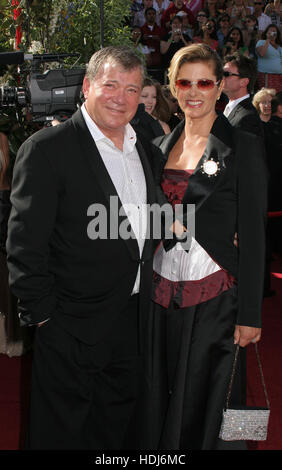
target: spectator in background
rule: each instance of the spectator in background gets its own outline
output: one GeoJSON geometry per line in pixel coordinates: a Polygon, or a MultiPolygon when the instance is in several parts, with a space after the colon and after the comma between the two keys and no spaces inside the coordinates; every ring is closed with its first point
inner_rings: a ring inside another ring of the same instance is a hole
{"type": "Polygon", "coordinates": [[[142,33],[144,40],[145,45],[149,48],[150,52],[150,66],[157,66],[161,64],[160,41],[164,33],[163,29],[157,25],[156,20],[156,12],[154,8],[150,7],[145,10],[145,24],[141,28],[142,33]]]}
{"type": "Polygon", "coordinates": [[[202,27],[201,31],[200,31],[198,36],[193,36],[193,41],[196,43],[202,43],[206,44],[212,48],[213,50],[217,50],[218,46],[218,42],[216,32],[216,21],[211,18],[209,18],[207,22],[202,27]]]}
{"type": "Polygon", "coordinates": [[[189,23],[189,19],[187,13],[182,11],[180,11],[176,16],[180,17],[182,20],[182,33],[187,35],[190,37],[194,36],[193,35],[193,28],[191,24],[189,23]]]}
{"type": "Polygon", "coordinates": [[[206,12],[204,10],[200,10],[197,15],[196,20],[194,27],[194,31],[193,36],[199,36],[200,31],[202,30],[202,26],[208,21],[208,17],[206,12]]]}
{"type": "Polygon", "coordinates": [[[271,23],[276,25],[280,30],[281,33],[282,21],[282,5],[280,1],[281,0],[270,0],[270,1],[266,6],[264,12],[266,14],[270,17],[271,21],[271,23]]]}
{"type": "Polygon", "coordinates": [[[233,6],[231,12],[231,16],[230,23],[231,21],[231,26],[235,26],[241,29],[245,28],[244,27],[244,20],[248,14],[251,14],[251,9],[245,5],[244,0],[234,0],[233,6]]]}
{"type": "Polygon", "coordinates": [[[254,95],[252,103],[257,110],[259,114],[260,118],[263,122],[267,122],[270,120],[272,112],[272,108],[271,106],[272,100],[275,96],[277,92],[273,89],[262,88],[254,95]]]}
{"type": "Polygon", "coordinates": [[[162,15],[166,9],[170,6],[170,0],[153,0],[153,8],[155,8],[156,12],[156,21],[159,26],[161,26],[161,19],[162,15]]]}
{"type": "Polygon", "coordinates": [[[255,52],[257,42],[258,40],[258,23],[257,18],[253,15],[247,15],[244,22],[245,23],[245,27],[242,31],[245,46],[247,46],[249,51],[249,54],[252,59],[256,58],[256,50],[255,52]]]}
{"type": "Polygon", "coordinates": [[[258,22],[258,28],[260,35],[265,31],[265,30],[271,23],[271,18],[263,12],[264,5],[264,1],[262,0],[255,0],[254,3],[254,9],[253,13],[256,18],[257,18],[258,22]]]}
{"type": "Polygon", "coordinates": [[[223,47],[222,52],[222,56],[224,57],[227,55],[233,54],[237,52],[242,55],[247,56],[249,56],[249,53],[248,48],[244,43],[243,35],[241,29],[236,27],[233,27],[229,32],[226,37],[225,44],[223,47]]]}
{"type": "Polygon", "coordinates": [[[145,16],[145,12],[147,8],[153,7],[153,0],[143,0],[143,5],[142,9],[135,14],[134,19],[134,25],[137,25],[141,27],[145,24],[146,20],[145,16]]]}
{"type": "Polygon", "coordinates": [[[163,57],[163,64],[166,69],[169,66],[170,62],[176,51],[177,51],[182,47],[186,46],[192,42],[191,38],[187,35],[182,33],[182,18],[176,15],[171,21],[171,29],[162,39],[160,45],[160,50],[163,57]]]}
{"type": "Polygon", "coordinates": [[[145,78],[139,102],[145,104],[145,111],[153,117],[159,122],[160,126],[163,130],[163,134],[169,134],[171,131],[167,123],[171,117],[171,113],[169,104],[164,96],[162,92],[161,86],[158,82],[154,80],[149,78],[145,78]]]}
{"type": "Polygon", "coordinates": [[[246,131],[252,133],[261,138],[263,131],[262,123],[256,110],[252,103],[251,95],[253,91],[256,78],[256,62],[247,57],[243,56],[237,52],[224,58],[224,68],[225,82],[223,90],[230,100],[223,112],[233,126],[241,128],[246,131]]]}
{"type": "Polygon", "coordinates": [[[225,14],[225,13],[229,15],[229,11],[230,9],[229,4],[230,3],[225,0],[218,0],[217,3],[217,9],[218,15],[220,15],[225,14]]]}
{"type": "Polygon", "coordinates": [[[269,25],[263,33],[261,40],[258,41],[256,45],[257,60],[258,78],[258,84],[259,88],[265,87],[268,88],[274,88],[277,92],[282,91],[282,51],[281,34],[276,25],[269,25]]]}
{"type": "Polygon", "coordinates": [[[161,22],[162,26],[166,28],[168,32],[171,25],[171,20],[181,11],[183,11],[187,13],[189,21],[189,25],[190,23],[194,28],[195,20],[194,16],[193,14],[189,8],[184,4],[184,0],[173,0],[170,5],[164,12],[162,16],[161,22]]]}
{"type": "Polygon", "coordinates": [[[218,47],[221,49],[223,46],[226,38],[230,29],[230,18],[228,14],[224,13],[222,15],[218,17],[218,23],[219,27],[216,32],[217,36],[218,43],[218,47]]]}
{"type": "Polygon", "coordinates": [[[133,44],[136,49],[137,50],[144,55],[145,60],[146,64],[148,67],[150,66],[151,52],[147,45],[145,44],[141,28],[142,27],[134,25],[132,29],[132,38],[133,44]]]}
{"type": "Polygon", "coordinates": [[[219,12],[217,8],[217,0],[206,0],[205,5],[205,7],[204,7],[207,13],[208,18],[211,18],[215,20],[215,22],[220,13],[219,12]]]}
{"type": "Polygon", "coordinates": [[[127,24],[132,27],[134,23],[134,16],[135,18],[136,13],[142,10],[142,4],[136,0],[131,0],[130,10],[130,14],[126,22],[126,24],[127,24]]]}

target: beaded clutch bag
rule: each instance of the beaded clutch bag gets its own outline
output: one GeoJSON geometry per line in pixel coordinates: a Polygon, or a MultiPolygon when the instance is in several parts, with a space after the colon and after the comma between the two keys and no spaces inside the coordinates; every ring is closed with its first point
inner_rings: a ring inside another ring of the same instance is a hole
{"type": "Polygon", "coordinates": [[[223,411],[223,415],[219,438],[226,441],[245,440],[252,440],[259,441],[266,440],[267,436],[268,426],[270,411],[270,405],[266,389],[260,360],[257,345],[255,342],[255,349],[263,387],[266,400],[267,407],[263,408],[259,407],[229,408],[229,403],[234,376],[239,350],[239,344],[236,349],[235,356],[227,398],[225,409],[223,411]]]}

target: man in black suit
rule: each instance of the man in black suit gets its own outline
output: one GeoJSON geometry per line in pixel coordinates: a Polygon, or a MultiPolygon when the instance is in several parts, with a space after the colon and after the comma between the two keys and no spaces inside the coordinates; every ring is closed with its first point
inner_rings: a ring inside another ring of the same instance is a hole
{"type": "Polygon", "coordinates": [[[236,54],[225,57],[224,64],[225,85],[223,91],[228,96],[229,100],[224,110],[225,115],[233,126],[238,127],[245,131],[252,133],[261,137],[263,136],[263,127],[257,111],[252,103],[251,95],[256,77],[256,65],[253,60],[238,53],[234,53],[236,54]]]}
{"type": "Polygon", "coordinates": [[[143,69],[141,59],[128,47],[109,47],[96,52],[89,62],[83,84],[85,103],[71,118],[59,126],[43,129],[32,136],[20,148],[15,166],[11,200],[12,204],[7,247],[11,289],[19,300],[19,315],[24,325],[38,325],[35,338],[31,392],[30,422],[27,443],[27,449],[124,449],[137,447],[136,435],[138,402],[146,378],[143,365],[144,331],[150,303],[153,243],[147,233],[148,223],[142,207],[155,202],[154,187],[146,141],[142,138],[142,143],[129,123],[136,112],[143,83],[143,69]]]}

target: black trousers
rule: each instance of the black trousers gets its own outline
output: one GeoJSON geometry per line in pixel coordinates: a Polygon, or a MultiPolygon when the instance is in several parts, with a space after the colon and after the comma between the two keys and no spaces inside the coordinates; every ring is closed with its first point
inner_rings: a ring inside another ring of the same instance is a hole
{"type": "Polygon", "coordinates": [[[118,320],[110,329],[108,337],[94,345],[89,345],[70,335],[53,318],[37,329],[35,340],[31,390],[30,417],[26,448],[31,450],[40,449],[124,449],[135,448],[136,427],[135,416],[138,397],[142,390],[142,363],[138,348],[138,295],[132,297],[125,311],[119,316],[118,320]]]}

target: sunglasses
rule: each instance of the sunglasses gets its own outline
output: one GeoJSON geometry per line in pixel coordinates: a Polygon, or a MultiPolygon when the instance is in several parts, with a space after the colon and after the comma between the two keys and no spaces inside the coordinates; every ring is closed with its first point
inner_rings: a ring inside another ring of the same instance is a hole
{"type": "Polygon", "coordinates": [[[240,77],[240,74],[233,73],[228,71],[224,71],[223,73],[224,77],[226,77],[235,76],[240,77]]]}
{"type": "Polygon", "coordinates": [[[198,14],[197,17],[208,17],[206,15],[202,14],[198,14]]]}
{"type": "Polygon", "coordinates": [[[175,83],[176,87],[177,87],[182,90],[186,90],[191,89],[192,85],[196,85],[198,89],[204,91],[213,89],[214,87],[220,83],[220,80],[216,82],[212,80],[206,79],[202,79],[195,81],[191,81],[187,79],[177,79],[175,83]]]}

